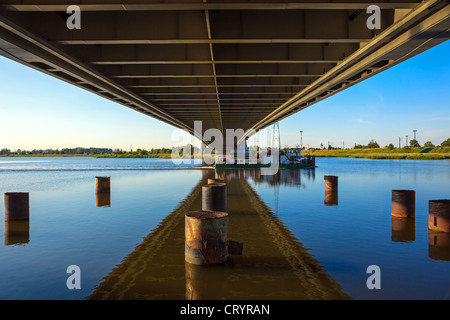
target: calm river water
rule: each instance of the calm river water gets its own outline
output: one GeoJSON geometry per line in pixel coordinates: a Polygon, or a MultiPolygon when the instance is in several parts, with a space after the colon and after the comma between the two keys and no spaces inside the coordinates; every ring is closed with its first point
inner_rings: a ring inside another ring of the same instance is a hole
{"type": "MultiPolygon", "coordinates": [[[[315,170],[282,170],[277,176],[260,176],[254,171],[216,172],[230,182],[241,182],[233,190],[250,189],[256,192],[254,210],[267,210],[271,220],[260,225],[243,219],[241,225],[249,224],[245,232],[244,251],[227,270],[231,283],[234,277],[248,280],[246,286],[227,289],[225,298],[259,297],[260,286],[283,273],[298,274],[298,268],[289,262],[286,270],[275,248],[272,256],[252,256],[257,250],[257,241],[285,242],[281,250],[285,256],[308,262],[309,270],[320,269],[344,296],[354,299],[450,299],[450,235],[428,232],[428,200],[450,199],[450,161],[378,160],[338,158],[317,158],[315,170]],[[416,217],[411,221],[394,221],[391,217],[391,192],[395,189],[411,189],[416,191],[416,217]],[[339,175],[339,192],[337,198],[326,198],[324,191],[324,175],[339,175]],[[379,265],[381,289],[368,290],[366,283],[369,275],[366,268],[371,265],[379,265]],[[275,225],[281,231],[273,232],[274,240],[257,238],[275,225]],[[296,253],[296,248],[304,248],[306,252],[296,253]]],[[[215,175],[214,170],[187,169],[185,164],[178,168],[168,159],[97,159],[88,157],[56,158],[0,158],[0,209],[4,207],[3,193],[25,191],[30,193],[30,220],[26,234],[15,238],[11,236],[11,227],[8,223],[0,224],[0,233],[5,238],[0,244],[0,299],[87,299],[114,289],[114,282],[126,268],[146,243],[146,238],[158,229],[158,236],[170,229],[168,216],[180,220],[173,211],[193,195],[195,188],[208,175],[215,175]],[[111,176],[111,196],[106,199],[95,199],[94,176],[111,176]],[[66,285],[67,269],[72,264],[81,268],[81,290],[69,290],[66,285]]],[[[173,247],[176,255],[168,265],[180,264],[166,279],[159,279],[158,292],[121,293],[118,297],[173,299],[183,298],[191,283],[184,279],[184,246],[163,237],[165,246],[173,247]]],[[[228,204],[237,217],[246,213],[246,206],[254,200],[236,193],[230,195],[228,204]]],[[[287,289],[285,298],[295,299],[303,296],[287,289]]],[[[282,282],[275,289],[283,292],[282,282]]],[[[142,281],[150,281],[148,273],[142,281]]],[[[263,296],[268,299],[278,299],[274,296],[263,296]]],[[[233,236],[239,241],[239,234],[233,236]]],[[[139,277],[134,284],[139,285],[139,277]]]]}

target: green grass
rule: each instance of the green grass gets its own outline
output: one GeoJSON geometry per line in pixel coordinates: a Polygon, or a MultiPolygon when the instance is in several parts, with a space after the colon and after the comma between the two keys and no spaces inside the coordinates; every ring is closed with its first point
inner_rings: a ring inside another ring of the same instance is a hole
{"type": "MultiPolygon", "coordinates": [[[[151,154],[143,155],[135,154],[125,153],[123,154],[110,154],[94,155],[94,157],[99,158],[161,158],[168,159],[172,158],[172,154],[170,153],[151,154]]],[[[200,158],[198,157],[200,156],[197,155],[189,157],[183,157],[186,158],[200,158]]]]}
{"type": "Polygon", "coordinates": [[[143,155],[135,154],[126,153],[122,154],[108,154],[94,155],[94,157],[99,158],[171,158],[171,154],[153,154],[143,155]]]}
{"type": "Polygon", "coordinates": [[[15,154],[10,154],[6,155],[0,155],[0,157],[91,157],[95,155],[88,154],[84,155],[86,154],[19,154],[21,155],[15,154]]]}
{"type": "Polygon", "coordinates": [[[301,154],[306,155],[314,155],[317,157],[345,157],[356,158],[379,159],[401,159],[424,160],[437,160],[450,159],[450,147],[424,147],[420,148],[399,148],[390,150],[387,148],[359,149],[348,149],[326,150],[306,150],[301,154]]]}
{"type": "Polygon", "coordinates": [[[351,155],[347,157],[352,158],[356,158],[377,159],[400,159],[421,160],[439,160],[450,159],[450,155],[446,156],[442,155],[429,155],[425,154],[417,155],[397,155],[393,154],[391,155],[351,155]]]}

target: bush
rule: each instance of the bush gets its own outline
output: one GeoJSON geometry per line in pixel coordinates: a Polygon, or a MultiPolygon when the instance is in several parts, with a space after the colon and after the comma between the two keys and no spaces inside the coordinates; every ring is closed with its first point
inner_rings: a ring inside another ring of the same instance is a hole
{"type": "Polygon", "coordinates": [[[441,143],[441,147],[450,147],[450,138],[447,139],[441,143]]]}
{"type": "Polygon", "coordinates": [[[375,141],[373,140],[371,140],[367,146],[369,148],[380,148],[379,144],[375,141]]]}
{"type": "Polygon", "coordinates": [[[368,143],[368,145],[367,146],[363,145],[355,144],[353,148],[354,149],[359,149],[376,148],[380,148],[379,144],[376,141],[372,140],[368,143]]]}
{"type": "Polygon", "coordinates": [[[420,145],[416,139],[412,139],[411,141],[410,139],[410,147],[415,147],[420,148],[420,145]]]}

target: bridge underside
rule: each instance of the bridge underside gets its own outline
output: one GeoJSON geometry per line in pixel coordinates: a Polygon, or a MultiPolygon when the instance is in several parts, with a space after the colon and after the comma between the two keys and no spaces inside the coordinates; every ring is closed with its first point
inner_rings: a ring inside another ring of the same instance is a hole
{"type": "Polygon", "coordinates": [[[131,1],[111,0],[72,0],[68,2],[57,0],[2,0],[0,7],[0,54],[172,125],[193,132],[195,120],[201,120],[203,132],[209,128],[259,130],[450,38],[450,4],[441,0],[402,0],[363,2],[313,0],[308,2],[275,0],[246,1],[204,0],[135,0],[131,1]],[[81,29],[68,30],[66,23],[69,16],[66,12],[69,5],[78,5],[81,10],[81,29]],[[365,11],[373,3],[381,8],[381,29],[369,29],[365,24],[371,14],[365,11]]]}

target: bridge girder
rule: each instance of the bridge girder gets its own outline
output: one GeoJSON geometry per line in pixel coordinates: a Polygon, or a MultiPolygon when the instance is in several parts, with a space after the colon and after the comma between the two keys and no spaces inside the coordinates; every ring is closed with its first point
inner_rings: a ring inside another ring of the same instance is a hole
{"type": "Polygon", "coordinates": [[[391,2],[378,0],[372,3],[349,1],[328,2],[324,1],[299,2],[261,1],[257,3],[243,1],[234,3],[220,0],[212,2],[191,0],[178,3],[147,0],[136,0],[128,4],[119,0],[97,1],[73,1],[69,3],[53,0],[4,0],[0,6],[0,54],[14,60],[194,134],[194,121],[202,120],[203,131],[213,127],[223,130],[240,128],[253,132],[262,129],[323,99],[428,49],[450,38],[450,7],[447,1],[437,0],[416,1],[406,0],[391,2]],[[70,31],[66,26],[66,10],[69,5],[80,5],[82,29],[70,31]],[[373,3],[381,8],[381,29],[368,30],[366,8],[373,3]]]}

